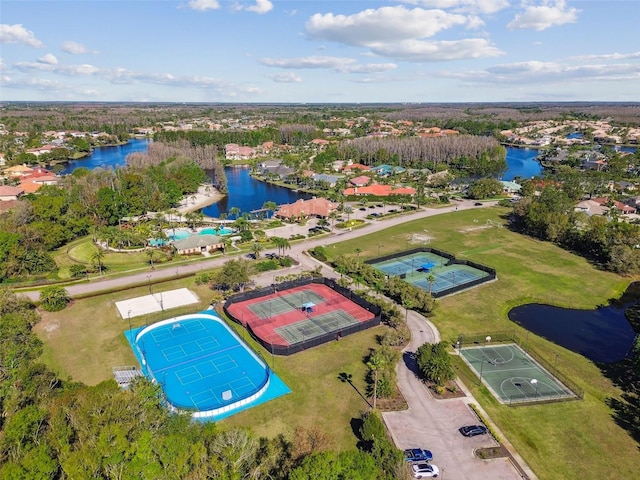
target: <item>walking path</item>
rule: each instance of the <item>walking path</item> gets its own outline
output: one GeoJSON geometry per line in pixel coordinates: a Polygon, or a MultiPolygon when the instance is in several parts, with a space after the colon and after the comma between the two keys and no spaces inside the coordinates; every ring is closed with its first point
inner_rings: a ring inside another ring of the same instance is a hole
{"type": "MultiPolygon", "coordinates": [[[[397,367],[398,385],[408,404],[408,410],[383,413],[383,418],[398,448],[426,448],[433,451],[435,464],[441,469],[441,479],[515,480],[524,478],[508,459],[480,460],[473,455],[474,448],[497,445],[487,436],[468,438],[461,436],[457,430],[460,426],[478,423],[478,419],[467,404],[474,403],[480,408],[471,395],[459,381],[459,385],[465,392],[465,397],[446,400],[435,400],[417,375],[415,361],[410,353],[426,342],[433,343],[440,341],[440,334],[434,325],[417,312],[409,311],[407,315],[407,323],[412,333],[411,343],[403,350],[403,357],[397,367]]],[[[288,255],[300,262],[297,266],[286,269],[285,273],[296,273],[322,266],[322,275],[329,278],[336,278],[335,272],[326,265],[305,254],[304,251],[319,245],[325,245],[362,236],[375,231],[418,219],[470,208],[479,208],[471,202],[462,202],[454,206],[436,209],[426,208],[420,211],[376,221],[354,230],[307,240],[301,243],[292,244],[288,255]]],[[[65,287],[70,296],[84,295],[131,285],[156,282],[221,266],[231,255],[175,267],[136,273],[123,277],[98,279],[85,283],[65,287]]],[[[508,447],[522,469],[531,480],[537,478],[505,439],[504,445],[508,447]]],[[[267,272],[254,278],[256,286],[266,286],[274,282],[274,272],[267,272]]],[[[38,291],[22,293],[35,300],[40,296],[38,291]]],[[[492,423],[492,428],[502,435],[492,423]]]]}

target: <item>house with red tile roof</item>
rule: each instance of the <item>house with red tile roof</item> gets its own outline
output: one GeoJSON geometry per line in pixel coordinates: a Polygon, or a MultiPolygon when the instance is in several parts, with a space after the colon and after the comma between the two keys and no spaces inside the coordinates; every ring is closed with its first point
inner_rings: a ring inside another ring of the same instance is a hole
{"type": "Polygon", "coordinates": [[[371,179],[370,177],[366,176],[362,175],[364,176],[360,176],[350,179],[349,182],[353,185],[357,187],[364,186],[370,183],[371,179]]]}
{"type": "Polygon", "coordinates": [[[326,218],[334,211],[338,208],[338,204],[332,202],[324,198],[315,198],[307,200],[299,200],[291,204],[281,205],[280,208],[273,214],[277,217],[290,220],[294,219],[312,217],[326,218]]]}
{"type": "Polygon", "coordinates": [[[25,193],[23,188],[18,187],[1,185],[0,188],[0,201],[4,202],[5,201],[11,201],[16,200],[25,193]]]}
{"type": "Polygon", "coordinates": [[[374,184],[369,186],[349,188],[343,190],[343,195],[369,195],[383,197],[394,195],[414,195],[416,191],[411,187],[402,187],[394,189],[389,185],[374,184]]]}

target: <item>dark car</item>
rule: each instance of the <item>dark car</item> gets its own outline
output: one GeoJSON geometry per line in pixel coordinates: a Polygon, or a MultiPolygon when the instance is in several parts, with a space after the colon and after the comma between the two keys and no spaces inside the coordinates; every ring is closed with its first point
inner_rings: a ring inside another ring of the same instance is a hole
{"type": "Polygon", "coordinates": [[[484,205],[480,202],[476,202],[475,201],[474,206],[481,206],[484,205]]]}
{"type": "Polygon", "coordinates": [[[427,462],[432,460],[433,456],[431,451],[417,448],[413,448],[409,449],[404,449],[404,457],[405,461],[410,462],[427,462]]]}
{"type": "Polygon", "coordinates": [[[479,425],[472,425],[468,426],[464,426],[459,429],[460,433],[466,437],[470,437],[487,434],[489,430],[485,426],[479,425]]]}

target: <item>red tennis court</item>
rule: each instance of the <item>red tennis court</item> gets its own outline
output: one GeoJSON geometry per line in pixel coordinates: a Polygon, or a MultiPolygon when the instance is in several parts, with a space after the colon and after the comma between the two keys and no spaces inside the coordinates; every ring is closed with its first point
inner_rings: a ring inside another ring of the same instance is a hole
{"type": "Polygon", "coordinates": [[[285,355],[306,349],[379,324],[380,320],[380,309],[329,279],[315,279],[271,286],[260,291],[237,295],[229,299],[225,305],[226,312],[236,321],[240,323],[271,352],[285,355]]]}

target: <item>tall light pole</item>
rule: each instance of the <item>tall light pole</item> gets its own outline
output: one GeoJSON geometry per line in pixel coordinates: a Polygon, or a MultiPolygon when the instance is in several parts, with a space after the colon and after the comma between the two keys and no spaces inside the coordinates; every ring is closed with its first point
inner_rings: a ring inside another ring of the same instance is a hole
{"type": "Polygon", "coordinates": [[[151,281],[150,283],[151,277],[151,275],[147,275],[148,280],[148,284],[149,294],[152,295],[151,286],[151,281]]]}
{"type": "Polygon", "coordinates": [[[480,376],[479,385],[482,385],[483,372],[483,368],[485,360],[483,357],[481,360],[480,376]]]}
{"type": "Polygon", "coordinates": [[[534,378],[530,382],[535,389],[535,396],[537,399],[538,393],[538,380],[534,378]]]}
{"type": "Polygon", "coordinates": [[[129,331],[130,333],[132,329],[131,322],[130,318],[131,310],[128,310],[128,319],[129,327],[129,331]]]}

